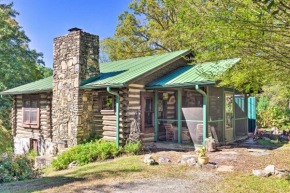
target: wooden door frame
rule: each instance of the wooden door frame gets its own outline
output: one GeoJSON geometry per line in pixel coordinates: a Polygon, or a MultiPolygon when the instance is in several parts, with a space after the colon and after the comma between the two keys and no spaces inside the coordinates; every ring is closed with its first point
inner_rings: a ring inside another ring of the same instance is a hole
{"type": "Polygon", "coordinates": [[[155,121],[154,116],[156,112],[155,111],[155,97],[154,92],[141,92],[140,102],[141,106],[141,132],[144,133],[154,133],[155,129],[155,121]],[[152,98],[152,109],[153,113],[152,115],[152,119],[153,125],[152,123],[152,128],[145,128],[145,99],[148,98],[152,98]]]}

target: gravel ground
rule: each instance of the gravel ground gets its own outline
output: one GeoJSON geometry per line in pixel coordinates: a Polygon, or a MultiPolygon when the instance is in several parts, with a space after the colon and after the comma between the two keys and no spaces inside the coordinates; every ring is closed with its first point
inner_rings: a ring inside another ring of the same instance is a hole
{"type": "Polygon", "coordinates": [[[133,181],[126,181],[115,183],[111,183],[104,185],[97,185],[94,187],[83,187],[75,191],[77,192],[90,193],[100,192],[98,193],[108,193],[112,192],[117,193],[129,193],[127,192],[134,193],[159,193],[180,192],[184,193],[203,192],[203,193],[212,192],[215,188],[215,186],[222,177],[214,173],[209,171],[198,171],[200,172],[192,171],[189,172],[185,173],[185,179],[173,178],[146,179],[137,179],[133,181]]]}

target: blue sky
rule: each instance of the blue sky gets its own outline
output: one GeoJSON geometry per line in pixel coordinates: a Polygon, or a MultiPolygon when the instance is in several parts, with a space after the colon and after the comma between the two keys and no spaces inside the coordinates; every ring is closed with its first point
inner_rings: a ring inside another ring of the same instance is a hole
{"type": "Polygon", "coordinates": [[[14,7],[20,14],[17,18],[17,20],[23,28],[27,36],[31,39],[30,46],[31,49],[35,49],[44,54],[44,59],[46,66],[52,68],[53,62],[53,38],[67,34],[69,29],[73,27],[77,27],[82,29],[87,32],[99,35],[100,39],[113,36],[114,34],[117,22],[117,16],[126,10],[129,4],[133,0],[12,0],[2,0],[2,2],[7,3],[14,2],[14,7]]]}

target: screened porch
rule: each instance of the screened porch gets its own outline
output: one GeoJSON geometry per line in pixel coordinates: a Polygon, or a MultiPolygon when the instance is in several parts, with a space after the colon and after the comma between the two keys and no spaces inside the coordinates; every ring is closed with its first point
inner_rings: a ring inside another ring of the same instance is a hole
{"type": "Polygon", "coordinates": [[[211,137],[215,139],[216,143],[221,144],[226,144],[247,136],[248,129],[247,124],[247,96],[233,89],[211,86],[192,87],[178,88],[163,88],[155,89],[152,94],[152,100],[144,100],[144,126],[150,128],[154,128],[154,136],[155,142],[168,143],[174,143],[178,144],[199,146],[205,144],[205,139],[211,137]]]}

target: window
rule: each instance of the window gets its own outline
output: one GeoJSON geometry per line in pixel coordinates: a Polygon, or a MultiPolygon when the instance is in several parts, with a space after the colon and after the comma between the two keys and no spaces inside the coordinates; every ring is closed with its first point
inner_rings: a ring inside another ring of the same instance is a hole
{"type": "Polygon", "coordinates": [[[100,93],[99,101],[100,101],[99,105],[100,109],[101,112],[110,113],[114,113],[115,101],[115,99],[113,95],[109,95],[106,93],[100,93]]]}
{"type": "Polygon", "coordinates": [[[23,101],[22,114],[22,121],[23,127],[30,128],[39,128],[39,98],[36,96],[26,96],[28,97],[24,97],[23,101]]]}
{"type": "Polygon", "coordinates": [[[38,140],[34,139],[30,139],[30,150],[34,150],[37,154],[38,150],[38,140]]]}

